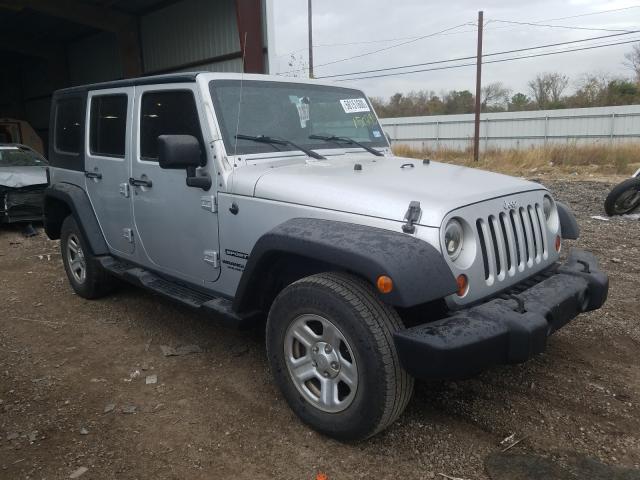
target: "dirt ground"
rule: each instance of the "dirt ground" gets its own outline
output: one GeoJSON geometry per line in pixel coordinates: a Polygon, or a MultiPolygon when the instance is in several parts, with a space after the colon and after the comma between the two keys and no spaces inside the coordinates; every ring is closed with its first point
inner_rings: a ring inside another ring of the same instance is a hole
{"type": "Polygon", "coordinates": [[[602,310],[581,316],[551,338],[548,351],[524,365],[495,368],[470,381],[418,383],[413,401],[398,422],[382,434],[359,444],[341,444],[311,431],[297,420],[272,384],[265,357],[262,331],[240,332],[224,329],[213,321],[132,286],[100,301],[86,301],[73,294],[63,271],[57,242],[48,241],[44,234],[26,240],[17,229],[0,229],[0,479],[67,479],[82,466],[87,469],[80,479],[313,479],[322,471],[331,479],[443,478],[439,473],[467,479],[485,479],[484,458],[501,450],[500,441],[512,433],[525,439],[510,450],[515,453],[532,453],[559,460],[578,452],[609,464],[640,468],[640,335],[638,282],[640,278],[640,221],[591,219],[591,215],[603,215],[602,202],[611,185],[603,182],[556,181],[547,183],[558,198],[572,204],[583,230],[578,245],[595,252],[611,279],[610,299],[602,310]],[[163,356],[160,346],[195,345],[203,351],[183,356],[163,356]],[[157,383],[146,384],[146,376],[157,375],[157,383]]]}

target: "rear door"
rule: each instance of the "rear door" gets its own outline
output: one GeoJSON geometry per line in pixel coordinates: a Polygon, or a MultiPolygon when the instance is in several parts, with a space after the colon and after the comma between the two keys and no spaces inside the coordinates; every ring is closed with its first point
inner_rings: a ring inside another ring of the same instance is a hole
{"type": "Polygon", "coordinates": [[[130,190],[128,182],[131,160],[131,122],[134,99],[134,88],[123,88],[93,91],[88,94],[87,125],[85,165],[86,189],[107,243],[112,253],[124,257],[133,258],[135,254],[135,239],[133,235],[133,223],[130,190]]]}
{"type": "Polygon", "coordinates": [[[218,219],[215,210],[215,186],[208,191],[186,185],[186,171],[161,169],[158,163],[157,139],[160,135],[183,134],[192,135],[199,140],[203,157],[206,162],[204,170],[216,179],[212,158],[208,158],[208,149],[204,139],[211,137],[203,129],[206,125],[202,103],[198,97],[199,93],[195,84],[141,86],[135,87],[135,153],[132,164],[132,202],[136,232],[142,248],[140,261],[149,268],[206,288],[216,281],[220,273],[218,243],[218,219]]]}

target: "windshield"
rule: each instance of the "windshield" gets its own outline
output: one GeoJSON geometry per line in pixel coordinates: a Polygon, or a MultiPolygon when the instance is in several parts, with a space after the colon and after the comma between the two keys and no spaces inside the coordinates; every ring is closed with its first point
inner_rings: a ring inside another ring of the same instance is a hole
{"type": "Polygon", "coordinates": [[[10,167],[33,166],[45,166],[49,164],[44,159],[34,152],[19,149],[17,148],[11,147],[9,148],[0,148],[0,167],[10,167]]]}
{"type": "Polygon", "coordinates": [[[308,149],[344,148],[350,145],[328,142],[321,139],[310,139],[309,135],[323,135],[347,137],[370,147],[388,147],[387,141],[368,100],[360,90],[289,82],[243,81],[239,121],[240,80],[215,80],[210,83],[211,92],[226,149],[230,155],[269,152],[298,150],[294,146],[259,143],[245,139],[238,139],[235,150],[236,131],[242,134],[286,139],[308,149]]]}

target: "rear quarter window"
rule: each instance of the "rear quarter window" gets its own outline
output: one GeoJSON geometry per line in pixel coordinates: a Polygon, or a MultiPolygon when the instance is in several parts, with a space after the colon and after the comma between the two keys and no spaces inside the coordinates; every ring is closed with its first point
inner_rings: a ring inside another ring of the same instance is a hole
{"type": "Polygon", "coordinates": [[[83,122],[83,109],[84,103],[81,98],[59,99],[56,105],[55,122],[55,135],[54,139],[55,150],[61,153],[74,154],[79,154],[81,150],[83,122]]]}

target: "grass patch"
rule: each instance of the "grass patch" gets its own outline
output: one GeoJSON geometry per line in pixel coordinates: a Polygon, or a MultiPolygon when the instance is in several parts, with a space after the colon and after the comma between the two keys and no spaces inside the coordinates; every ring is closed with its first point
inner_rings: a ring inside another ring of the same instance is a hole
{"type": "Polygon", "coordinates": [[[478,163],[474,162],[472,150],[428,150],[413,149],[403,145],[394,146],[393,150],[396,155],[414,158],[428,158],[438,161],[499,172],[511,175],[526,176],[537,174],[592,176],[628,176],[640,167],[640,142],[616,145],[558,145],[525,149],[493,149],[482,152],[478,163]]]}

